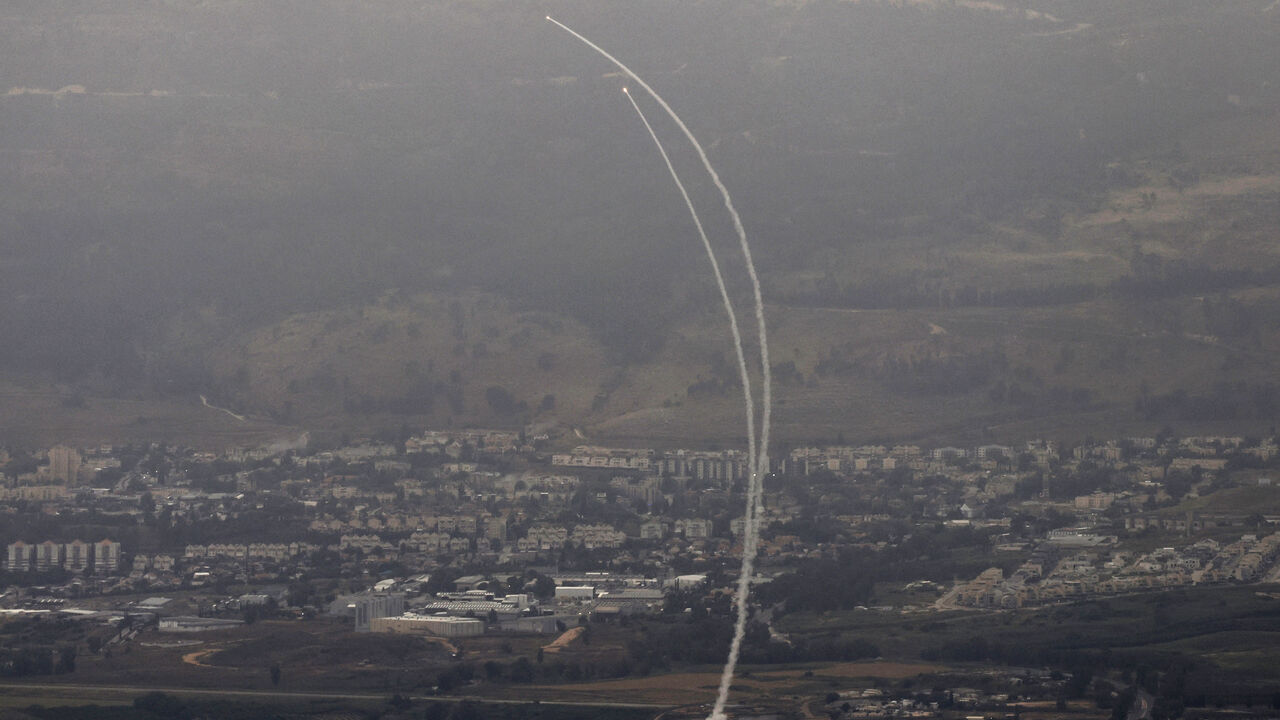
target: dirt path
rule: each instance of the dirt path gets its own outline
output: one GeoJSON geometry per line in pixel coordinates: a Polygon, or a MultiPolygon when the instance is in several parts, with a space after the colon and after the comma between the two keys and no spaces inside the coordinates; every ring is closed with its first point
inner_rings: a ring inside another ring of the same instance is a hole
{"type": "Polygon", "coordinates": [[[246,421],[246,417],[238,414],[228,409],[216,406],[209,403],[205,395],[199,395],[200,400],[204,406],[209,408],[223,412],[239,421],[243,422],[246,421]]]}
{"type": "Polygon", "coordinates": [[[557,653],[567,647],[582,635],[584,634],[585,630],[581,625],[567,630],[553,641],[547,645],[543,646],[543,650],[548,653],[557,653]]]}
{"type": "Polygon", "coordinates": [[[182,655],[182,662],[191,665],[201,667],[215,667],[199,661],[204,657],[214,652],[217,648],[208,648],[182,655]]]}
{"type": "Polygon", "coordinates": [[[459,651],[458,647],[446,639],[441,637],[423,637],[427,642],[437,644],[452,654],[456,655],[459,651]]]}

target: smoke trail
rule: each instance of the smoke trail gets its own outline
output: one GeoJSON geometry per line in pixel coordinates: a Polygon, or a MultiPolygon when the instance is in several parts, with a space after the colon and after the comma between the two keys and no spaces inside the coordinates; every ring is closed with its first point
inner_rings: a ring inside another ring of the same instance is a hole
{"type": "Polygon", "coordinates": [[[771,375],[764,312],[760,286],[743,225],[726,188],[711,164],[703,148],[682,120],[658,93],[622,62],[585,37],[548,15],[546,19],[572,35],[610,61],[649,93],[679,127],[695,149],[705,169],[720,193],[734,226],[752,286],[762,367],[762,410],[760,440],[757,457],[752,458],[745,517],[743,561],[736,596],[738,610],[733,639],[722,676],[716,702],[711,716],[712,720],[725,718],[724,709],[745,630],[748,595],[758,541],[763,471],[767,471],[769,430],[771,415],[771,375]]]}
{"type": "Polygon", "coordinates": [[[771,377],[765,320],[760,285],[743,225],[728,191],[710,162],[703,148],[686,125],[665,100],[637,74],[615,57],[582,35],[548,15],[546,19],[572,35],[610,61],[649,93],[679,127],[696,151],[706,171],[719,191],[733,223],[751,282],[755,305],[762,366],[762,412],[760,456],[755,462],[758,470],[760,464],[766,462],[771,411],[771,377]]]}
{"type": "Polygon", "coordinates": [[[751,388],[751,383],[745,359],[744,347],[733,304],[728,292],[719,264],[699,216],[683,183],[677,173],[665,148],[659,139],[647,118],[628,89],[624,87],[623,91],[640,118],[662,158],[689,211],[712,268],[716,283],[728,317],[742,385],[746,410],[746,418],[749,462],[754,462],[755,454],[754,404],[751,388]]]}

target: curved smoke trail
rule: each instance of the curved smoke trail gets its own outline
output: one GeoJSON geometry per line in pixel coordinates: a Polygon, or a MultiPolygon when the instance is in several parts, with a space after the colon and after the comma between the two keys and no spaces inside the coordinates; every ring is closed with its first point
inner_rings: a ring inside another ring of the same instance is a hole
{"type": "Polygon", "coordinates": [[[746,504],[743,561],[736,594],[737,614],[733,639],[721,679],[716,702],[711,716],[712,720],[724,719],[724,709],[745,631],[748,597],[758,542],[760,505],[762,492],[762,473],[767,470],[767,456],[771,410],[771,375],[763,304],[760,287],[743,225],[726,188],[711,164],[703,148],[682,120],[658,93],[626,65],[591,41],[548,15],[546,19],[572,35],[610,61],[649,93],[679,127],[696,151],[706,171],[721,194],[725,206],[732,220],[752,285],[762,368],[762,414],[758,455],[749,462],[751,468],[746,504]]]}
{"type": "Polygon", "coordinates": [[[751,382],[745,359],[744,347],[733,304],[728,292],[719,264],[700,218],[684,185],[677,173],[665,148],[659,139],[650,123],[629,91],[624,87],[623,92],[637,113],[649,134],[662,158],[689,211],[712,268],[716,283],[728,317],[741,379],[746,409],[746,419],[748,442],[748,462],[754,462],[755,454],[754,404],[751,389],[751,382]]]}

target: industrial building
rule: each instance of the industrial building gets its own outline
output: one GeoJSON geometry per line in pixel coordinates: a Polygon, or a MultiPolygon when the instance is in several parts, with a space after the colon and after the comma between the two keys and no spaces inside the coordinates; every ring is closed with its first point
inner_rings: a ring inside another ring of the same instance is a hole
{"type": "Polygon", "coordinates": [[[159,632],[199,632],[222,629],[243,625],[243,620],[216,618],[206,618],[186,616],[173,616],[159,619],[159,632]]]}
{"type": "Polygon", "coordinates": [[[372,621],[376,619],[398,616],[406,610],[405,594],[399,593],[366,592],[353,595],[340,597],[332,602],[329,607],[330,614],[352,617],[354,621],[354,630],[358,632],[368,632],[372,630],[372,621]]]}

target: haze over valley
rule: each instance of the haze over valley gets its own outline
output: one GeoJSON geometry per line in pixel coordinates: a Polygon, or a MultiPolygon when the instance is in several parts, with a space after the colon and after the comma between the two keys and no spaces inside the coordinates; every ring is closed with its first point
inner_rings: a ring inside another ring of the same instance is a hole
{"type": "MultiPolygon", "coordinates": [[[[131,422],[180,414],[200,394],[279,427],[366,432],[407,422],[578,425],[610,438],[739,440],[723,320],[687,220],[607,64],[549,32],[543,10],[571,19],[643,73],[687,116],[737,197],[760,264],[781,374],[779,436],[899,438],[1032,430],[1080,434],[1083,428],[1270,421],[1275,413],[1277,158],[1275,12],[1264,3],[1055,2],[1038,7],[984,3],[563,3],[541,10],[527,3],[101,4],[89,12],[67,4],[17,3],[5,8],[3,163],[3,369],[11,386],[41,397],[4,414],[5,431],[128,437],[131,422]],[[99,424],[112,397],[147,403],[129,421],[99,424]]],[[[727,221],[709,214],[710,234],[730,259],[727,221]]],[[[714,209],[707,184],[694,183],[694,200],[714,209]]],[[[739,267],[728,258],[731,286],[744,293],[739,267]]]]}

